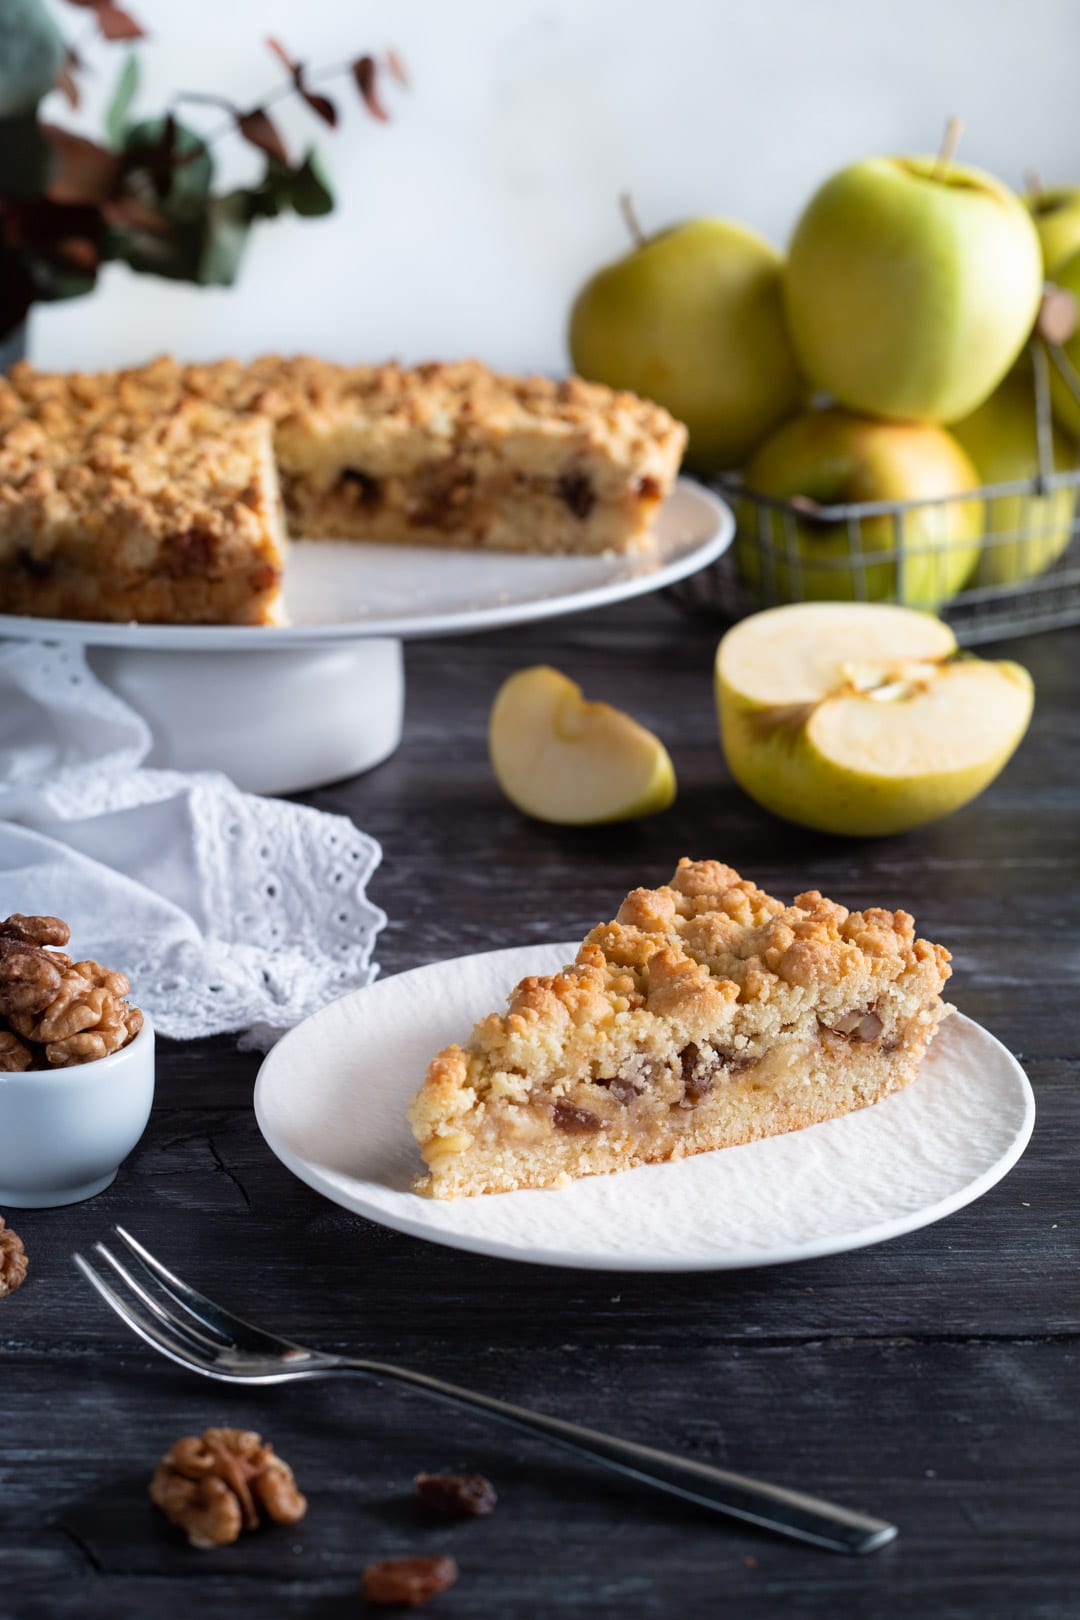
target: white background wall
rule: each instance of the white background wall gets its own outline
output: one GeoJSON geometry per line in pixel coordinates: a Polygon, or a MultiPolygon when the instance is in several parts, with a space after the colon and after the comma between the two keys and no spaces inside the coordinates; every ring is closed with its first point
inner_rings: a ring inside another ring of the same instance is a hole
{"type": "MultiPolygon", "coordinates": [[[[615,194],[629,186],[647,228],[698,212],[729,213],[782,242],[810,189],[843,162],[875,152],[936,148],[946,115],[956,112],[967,120],[962,155],[1018,185],[1031,165],[1051,181],[1080,180],[1079,0],[365,0],[128,0],[153,37],[141,46],[144,87],[137,111],[157,112],[173,88],[217,90],[251,104],[281,75],[263,40],[273,33],[313,66],[394,44],[410,67],[412,92],[387,91],[396,117],[389,127],[368,120],[347,83],[334,89],[345,119],[336,135],[290,105],[281,119],[294,143],[317,138],[336,180],[340,210],[324,221],[277,221],[258,230],[236,289],[206,292],[109,268],[95,297],[43,309],[34,318],[31,353],[42,366],[93,366],[132,361],[167,348],[190,357],[306,349],[341,358],[426,358],[472,353],[509,368],[562,366],[566,307],[581,278],[626,245],[615,194]]],[[[91,128],[127,47],[91,46],[96,81],[80,119],[91,128]]],[[[250,172],[251,155],[231,136],[219,149],[224,179],[250,172]]],[[[55,12],[69,38],[85,31],[85,13],[58,3],[55,12]]]]}

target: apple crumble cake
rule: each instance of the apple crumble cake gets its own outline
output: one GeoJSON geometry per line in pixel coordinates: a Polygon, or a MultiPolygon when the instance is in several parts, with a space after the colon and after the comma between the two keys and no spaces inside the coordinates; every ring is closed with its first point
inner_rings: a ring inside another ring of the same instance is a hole
{"type": "Polygon", "coordinates": [[[581,380],[499,377],[477,362],[421,365],[340,366],[310,358],[267,356],[246,364],[234,361],[183,366],[166,357],[124,372],[44,375],[21,363],[0,390],[0,610],[82,617],[241,623],[275,621],[284,534],[275,482],[292,536],[549,553],[623,552],[646,545],[652,519],[676,479],[686,431],[659,406],[581,380]]]}
{"type": "Polygon", "coordinates": [[[111,411],[61,395],[41,397],[23,411],[8,414],[9,399],[0,402],[0,610],[49,617],[118,621],[260,624],[277,622],[286,542],[268,421],[258,417],[231,414],[195,397],[179,397],[151,415],[116,403],[111,411]]]}
{"type": "Polygon", "coordinates": [[[910,1083],[947,1007],[940,996],[950,971],[946,949],[915,937],[913,919],[903,911],[852,912],[811,890],[786,907],[717,861],[681,861],[669,886],[632,891],[614,921],[592,929],[571,965],[551,976],[525,978],[511,993],[507,1011],[481,1019],[465,1046],[452,1045],[435,1056],[408,1115],[428,1170],[416,1189],[438,1199],[564,1184],[568,1179],[676,1158],[799,1129],[871,1104],[910,1083]]]}

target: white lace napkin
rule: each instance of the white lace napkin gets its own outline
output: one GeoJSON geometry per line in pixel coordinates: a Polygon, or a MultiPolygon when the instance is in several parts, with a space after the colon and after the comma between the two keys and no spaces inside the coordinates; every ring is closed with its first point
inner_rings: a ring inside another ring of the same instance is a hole
{"type": "Polygon", "coordinates": [[[151,740],[145,721],[93,676],[79,647],[0,642],[0,916],[16,912],[58,914],[70,923],[76,952],[128,973],[137,1003],[150,1012],[160,1033],[180,1039],[247,1030],[244,1044],[268,1046],[277,1035],[333,998],[374,978],[371,950],[386,916],[366,898],[365,887],[381,856],[380,845],[345,818],[242,792],[217,772],[192,774],[143,768],[151,740]]]}

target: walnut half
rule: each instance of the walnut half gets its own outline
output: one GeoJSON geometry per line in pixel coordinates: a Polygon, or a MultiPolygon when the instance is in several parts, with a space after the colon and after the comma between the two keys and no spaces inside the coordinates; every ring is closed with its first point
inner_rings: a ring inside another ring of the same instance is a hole
{"type": "Polygon", "coordinates": [[[208,1428],[201,1437],[190,1436],[177,1441],[163,1457],[148,1488],[151,1498],[172,1522],[184,1530],[192,1547],[206,1549],[235,1542],[243,1530],[258,1529],[261,1513],[276,1523],[296,1523],[304,1517],[308,1503],[297,1487],[291,1469],[256,1432],[228,1428],[208,1428]]]}

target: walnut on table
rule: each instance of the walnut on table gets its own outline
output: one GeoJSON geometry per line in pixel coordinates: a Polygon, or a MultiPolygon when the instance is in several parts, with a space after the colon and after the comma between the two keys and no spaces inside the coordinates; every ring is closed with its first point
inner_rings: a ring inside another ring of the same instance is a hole
{"type": "Polygon", "coordinates": [[[206,1549],[235,1542],[243,1530],[255,1530],[260,1524],[260,1510],[274,1522],[292,1524],[304,1518],[308,1503],[297,1487],[291,1469],[256,1432],[227,1428],[208,1428],[202,1436],[190,1436],[177,1441],[163,1457],[149,1486],[150,1497],[172,1522],[184,1530],[192,1547],[206,1549]]]}
{"type": "Polygon", "coordinates": [[[0,1031],[0,1072],[23,1072],[30,1068],[71,1066],[100,1059],[124,1047],[142,1028],[142,1012],[125,1001],[131,987],[126,977],[92,960],[75,962],[58,947],[68,943],[70,932],[66,923],[52,916],[30,917],[16,914],[0,923],[0,1031]]]}
{"type": "Polygon", "coordinates": [[[6,1227],[4,1218],[0,1215],[0,1298],[16,1291],[24,1281],[29,1267],[23,1243],[17,1234],[6,1227]]]}

